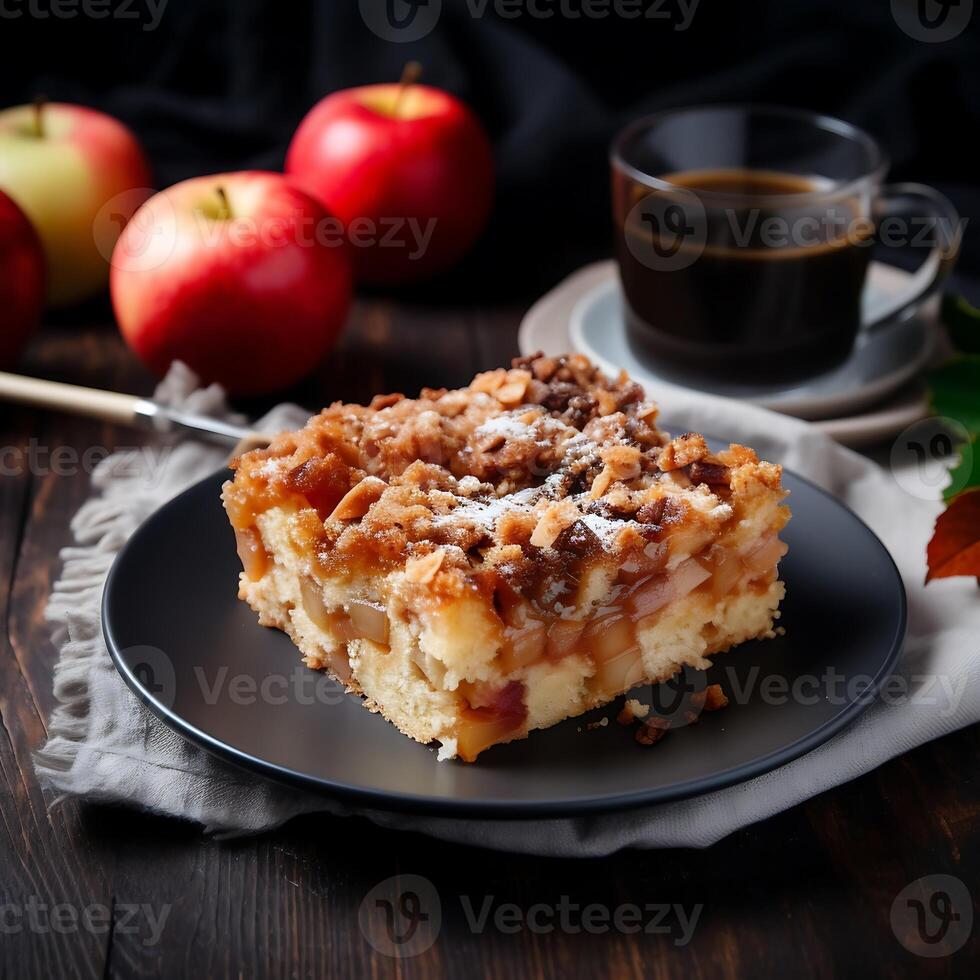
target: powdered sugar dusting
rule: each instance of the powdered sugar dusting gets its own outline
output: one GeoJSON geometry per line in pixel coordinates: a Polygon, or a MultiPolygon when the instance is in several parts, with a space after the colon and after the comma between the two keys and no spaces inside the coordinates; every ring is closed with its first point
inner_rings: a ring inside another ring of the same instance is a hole
{"type": "Polygon", "coordinates": [[[614,551],[616,539],[625,527],[636,522],[623,520],[614,520],[593,514],[583,514],[579,519],[597,538],[605,551],[614,551]]]}
{"type": "Polygon", "coordinates": [[[256,471],[258,475],[266,479],[272,479],[281,473],[285,466],[290,461],[285,457],[270,457],[262,462],[256,471]]]}
{"type": "MultiPolygon", "coordinates": [[[[561,479],[561,474],[553,474],[544,485],[525,489],[504,497],[479,500],[459,498],[459,505],[447,514],[437,516],[434,520],[435,526],[455,526],[463,519],[490,533],[494,531],[497,521],[506,514],[515,512],[532,513],[541,502],[551,500],[551,492],[561,479]]],[[[605,551],[614,553],[617,536],[628,526],[635,525],[635,521],[621,519],[617,520],[581,511],[593,502],[587,492],[566,498],[580,510],[578,520],[592,532],[605,551]]]]}
{"type": "Polygon", "coordinates": [[[488,419],[476,429],[476,436],[501,436],[514,439],[525,438],[530,434],[531,428],[525,423],[511,415],[501,414],[488,419]]]}

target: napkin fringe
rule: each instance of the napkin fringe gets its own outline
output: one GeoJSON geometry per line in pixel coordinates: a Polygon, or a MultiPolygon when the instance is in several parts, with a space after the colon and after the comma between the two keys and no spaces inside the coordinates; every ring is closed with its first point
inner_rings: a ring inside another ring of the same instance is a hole
{"type": "MultiPolygon", "coordinates": [[[[49,810],[68,798],[134,806],[142,810],[202,824],[206,833],[222,838],[256,833],[279,825],[297,814],[323,808],[320,798],[246,775],[224,765],[167,729],[130,693],[110,662],[102,632],[101,604],[105,580],[118,553],[148,515],[222,463],[220,449],[193,439],[174,440],[155,447],[119,449],[101,461],[92,473],[92,496],[81,506],[70,523],[74,543],[61,549],[62,571],[51,592],[45,613],[59,657],[54,669],[53,692],[57,703],[49,718],[46,743],[31,755],[49,810]],[[118,727],[123,720],[131,724],[127,731],[118,727]]],[[[198,379],[184,366],[176,362],[155,393],[156,401],[243,424],[244,419],[229,412],[220,387],[198,388],[198,379]]],[[[295,405],[281,405],[260,422],[270,430],[297,427],[309,414],[295,405]]]]}
{"type": "MultiPolygon", "coordinates": [[[[113,520],[104,524],[102,537],[86,547],[62,548],[63,572],[54,587],[44,618],[53,626],[52,641],[61,653],[54,669],[53,693],[58,703],[49,718],[47,743],[33,755],[37,774],[42,784],[63,794],[52,805],[71,792],[73,780],[68,778],[90,729],[90,676],[102,653],[100,645],[101,612],[94,623],[75,612],[92,601],[91,592],[100,589],[114,556],[102,548],[105,538],[124,532],[123,526],[132,523],[123,510],[117,510],[113,520]]],[[[82,538],[89,524],[86,514],[98,509],[84,505],[71,523],[77,540],[82,538]]]]}
{"type": "MultiPolygon", "coordinates": [[[[49,803],[51,807],[78,790],[72,771],[91,730],[91,673],[105,663],[101,621],[101,592],[116,555],[144,518],[158,506],[164,489],[146,468],[127,466],[140,450],[118,450],[98,463],[92,474],[92,486],[98,493],[79,508],[70,524],[76,544],[62,549],[59,554],[64,567],[52,590],[44,615],[52,629],[52,642],[60,654],[53,674],[53,693],[58,703],[49,719],[46,744],[32,754],[41,787],[58,791],[61,795],[49,803]],[[84,612],[95,608],[95,615],[84,612]]],[[[222,417],[229,415],[223,391],[216,386],[200,389],[198,377],[183,363],[175,362],[153,396],[159,403],[182,406],[222,417]]],[[[165,445],[160,452],[158,477],[165,477],[173,454],[214,456],[214,450],[185,442],[165,445]]]]}

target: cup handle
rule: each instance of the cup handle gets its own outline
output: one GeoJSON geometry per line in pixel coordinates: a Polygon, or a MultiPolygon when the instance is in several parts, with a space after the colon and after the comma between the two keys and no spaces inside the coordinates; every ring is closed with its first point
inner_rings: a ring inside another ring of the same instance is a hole
{"type": "Polygon", "coordinates": [[[956,209],[944,195],[927,185],[916,183],[901,183],[883,186],[874,214],[879,239],[889,234],[882,235],[884,221],[894,217],[918,219],[917,227],[905,226],[904,237],[914,247],[916,236],[922,232],[931,233],[932,242],[928,257],[912,275],[906,288],[899,294],[890,298],[883,308],[875,311],[875,319],[863,325],[865,331],[874,330],[889,324],[940,291],[958,256],[962,235],[962,226],[956,209]]]}

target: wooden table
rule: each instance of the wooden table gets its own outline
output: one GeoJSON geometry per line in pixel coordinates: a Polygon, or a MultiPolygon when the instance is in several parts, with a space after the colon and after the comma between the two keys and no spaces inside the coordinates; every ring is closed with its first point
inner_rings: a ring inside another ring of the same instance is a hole
{"type": "MultiPolygon", "coordinates": [[[[900,944],[889,921],[894,898],[912,881],[938,872],[955,875],[980,899],[980,730],[976,726],[920,748],[864,777],[728,838],[707,851],[629,851],[599,860],[553,860],[484,852],[378,828],[360,819],[308,817],[256,839],[222,842],[206,839],[197,827],[124,809],[66,801],[51,808],[33,774],[31,753],[43,743],[52,699],[53,649],[42,611],[60,565],[58,550],[69,542],[69,518],[87,495],[88,477],[44,462],[46,449],[135,446],[141,434],[77,419],[2,406],[0,544],[5,627],[0,654],[0,765],[4,782],[0,850],[0,976],[211,976],[600,977],[966,976],[980,963],[980,924],[959,953],[934,960],[915,956],[900,944]],[[441,929],[432,947],[412,957],[392,958],[372,947],[357,923],[362,900],[373,887],[394,875],[427,877],[441,901],[441,929]],[[703,905],[690,943],[680,946],[680,922],[672,909],[660,923],[671,931],[635,934],[593,923],[592,932],[561,928],[562,898],[567,906],[680,905],[686,915],[703,905]],[[481,931],[472,927],[466,909],[477,914],[492,895],[490,923],[481,931]],[[34,466],[10,465],[32,455],[34,466]],[[113,910],[109,927],[101,908],[113,910]]],[[[520,310],[428,309],[371,300],[359,304],[342,348],[296,396],[311,406],[336,398],[363,400],[376,392],[465,383],[475,370],[497,365],[515,353],[520,310]]],[[[153,381],[123,348],[104,309],[60,319],[38,336],[21,367],[27,374],[148,394],[153,381]]]]}

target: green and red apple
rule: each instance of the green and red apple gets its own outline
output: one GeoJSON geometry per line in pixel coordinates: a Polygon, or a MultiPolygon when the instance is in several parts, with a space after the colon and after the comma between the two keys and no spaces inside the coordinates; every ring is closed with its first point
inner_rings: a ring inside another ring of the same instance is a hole
{"type": "Polygon", "coordinates": [[[151,177],[143,151],[132,132],[113,117],[85,107],[58,103],[24,105],[0,111],[0,189],[7,193],[29,217],[43,244],[48,270],[48,300],[51,306],[64,306],[84,299],[103,289],[108,280],[109,256],[123,226],[149,193],[151,177]]]}

